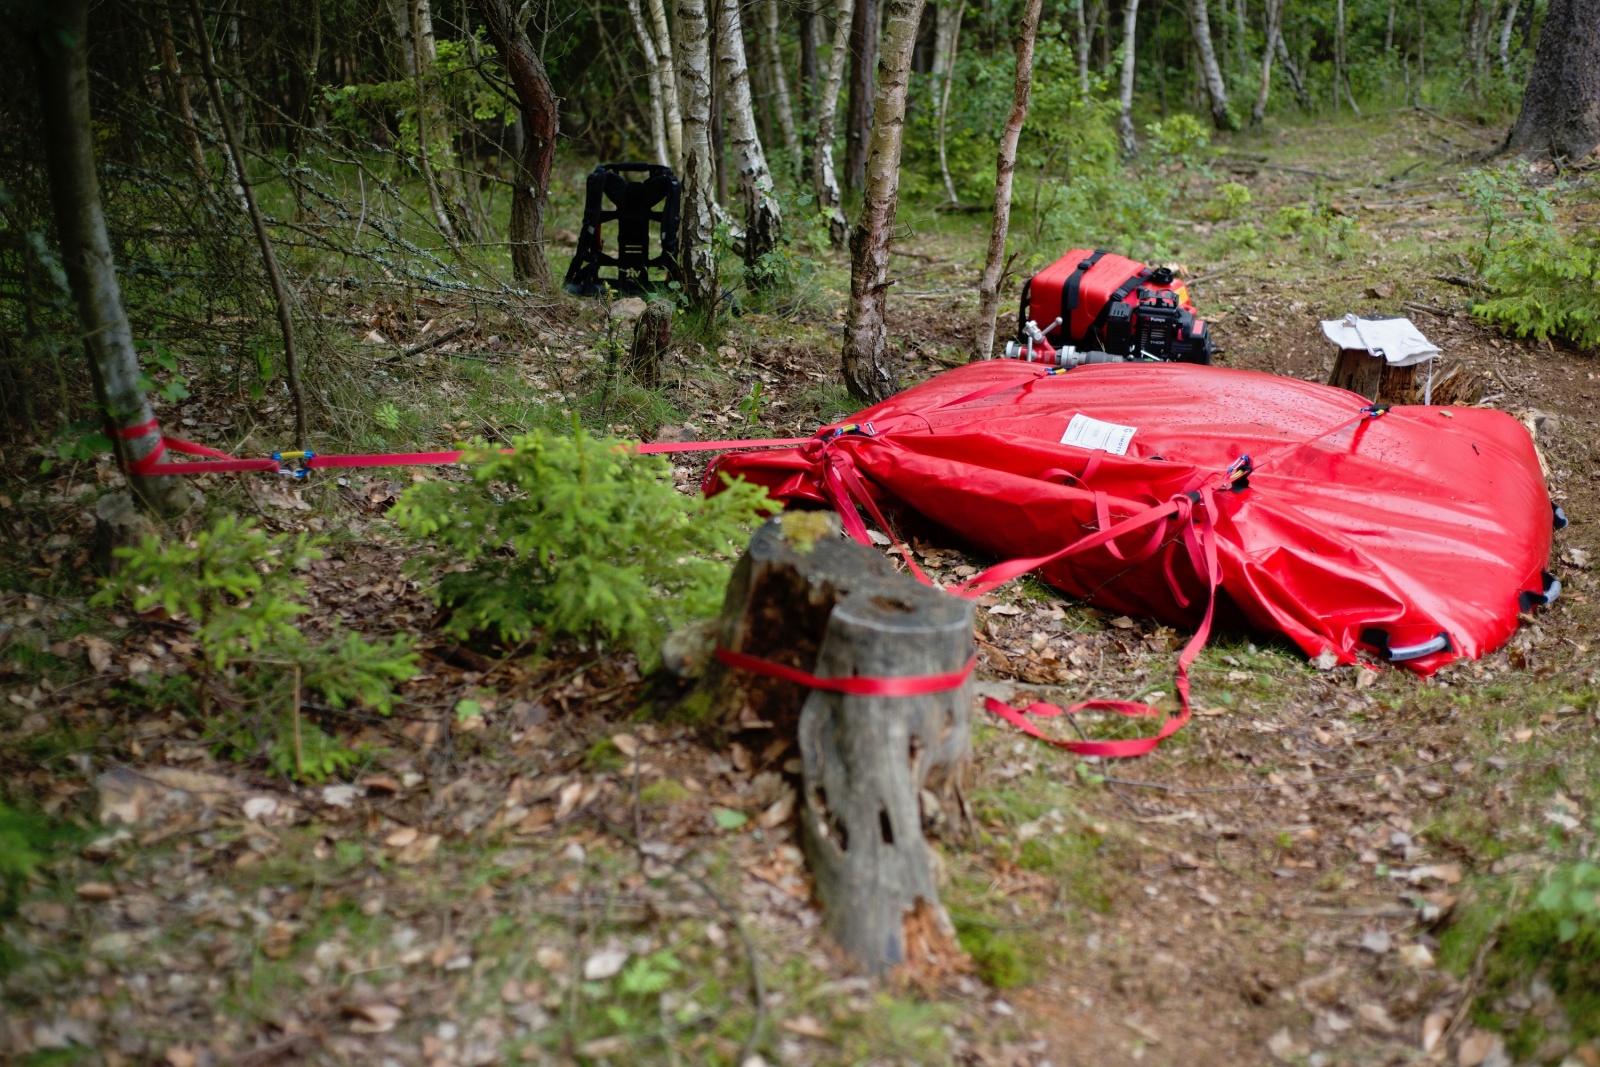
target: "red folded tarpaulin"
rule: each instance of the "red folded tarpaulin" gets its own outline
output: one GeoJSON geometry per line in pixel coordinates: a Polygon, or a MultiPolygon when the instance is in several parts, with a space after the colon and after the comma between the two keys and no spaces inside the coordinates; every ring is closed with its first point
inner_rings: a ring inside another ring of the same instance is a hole
{"type": "MultiPolygon", "coordinates": [[[[1000,559],[1042,555],[1178,495],[1213,488],[1223,595],[1252,627],[1284,633],[1312,657],[1329,650],[1348,663],[1359,646],[1390,652],[1425,674],[1460,656],[1476,658],[1502,645],[1516,629],[1523,593],[1543,597],[1553,512],[1529,433],[1512,417],[1490,409],[1407,406],[1375,411],[1358,395],[1333,387],[1255,372],[1186,364],[1092,365],[1061,374],[1016,361],[989,361],[951,370],[854,416],[863,429],[830,437],[825,446],[724,454],[708,470],[706,488],[713,492],[724,474],[745,477],[786,501],[832,502],[825,465],[850,464],[878,503],[913,510],[1000,559]]],[[[1206,587],[1176,535],[1163,523],[1044,567],[1047,582],[1104,608],[1193,627],[1206,607],[1206,587]]]]}

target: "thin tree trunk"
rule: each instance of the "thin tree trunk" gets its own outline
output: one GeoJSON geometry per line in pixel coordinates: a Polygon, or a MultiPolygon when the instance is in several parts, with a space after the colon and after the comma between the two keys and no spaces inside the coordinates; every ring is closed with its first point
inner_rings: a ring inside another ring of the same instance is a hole
{"type": "Polygon", "coordinates": [[[515,19],[506,0],[475,0],[476,9],[517,97],[522,119],[522,145],[516,161],[508,237],[511,248],[514,278],[545,294],[555,289],[545,252],[544,220],[559,127],[558,102],[542,61],[529,39],[524,25],[515,19]]]}
{"type": "Polygon", "coordinates": [[[680,258],[685,288],[693,306],[705,312],[714,308],[718,298],[717,262],[712,242],[715,224],[717,174],[712,142],[712,93],[706,0],[677,0],[679,57],[678,76],[682,92],[683,146],[683,206],[681,216],[680,258]]]}
{"type": "Polygon", "coordinates": [[[664,97],[664,114],[670,158],[669,163],[676,170],[683,166],[683,125],[680,100],[680,91],[674,61],[673,43],[666,13],[665,0],[649,0],[651,20],[654,29],[659,75],[664,97]]]}
{"type": "Polygon", "coordinates": [[[1214,49],[1210,27],[1207,0],[1189,0],[1189,11],[1191,31],[1197,48],[1205,84],[1210,100],[1210,110],[1215,128],[1222,130],[1235,129],[1236,123],[1229,109],[1226,86],[1214,49]]]}
{"type": "Polygon", "coordinates": [[[1087,101],[1090,93],[1089,42],[1089,34],[1083,0],[1073,0],[1076,28],[1078,73],[1081,99],[1087,101]]]}
{"type": "Polygon", "coordinates": [[[1600,144],[1600,5],[1590,0],[1551,0],[1518,117],[1507,139],[1506,148],[1528,156],[1564,158],[1574,163],[1589,159],[1600,144]]]}
{"type": "Polygon", "coordinates": [[[1280,0],[1279,31],[1272,45],[1285,72],[1288,76],[1295,91],[1297,104],[1302,111],[1312,111],[1312,102],[1301,73],[1290,55],[1282,30],[1282,4],[1287,0],[1280,0]]]}
{"type": "Polygon", "coordinates": [[[424,46],[424,41],[432,39],[430,19],[426,25],[426,38],[424,19],[426,9],[424,0],[413,0],[410,5],[411,43],[414,58],[412,76],[415,94],[418,148],[418,162],[433,212],[441,233],[453,249],[457,247],[457,238],[445,204],[445,199],[431,164],[429,142],[429,126],[432,108],[431,94],[427,93],[426,76],[431,71],[432,57],[424,46]]]}
{"type": "Polygon", "coordinates": [[[952,205],[960,203],[949,172],[947,156],[947,128],[949,101],[955,75],[961,25],[967,0],[959,0],[949,37],[949,49],[943,72],[943,80],[938,108],[937,125],[937,147],[942,176],[949,200],[952,205]]]}
{"type": "Polygon", "coordinates": [[[992,353],[996,318],[1007,260],[1005,256],[1018,142],[1029,106],[1033,76],[1033,56],[1042,0],[1027,0],[1022,15],[1021,31],[1016,43],[1016,70],[1013,102],[1004,127],[997,154],[997,168],[992,225],[985,266],[980,281],[980,303],[973,359],[989,359],[992,353]]]}
{"type": "Polygon", "coordinates": [[[789,158],[790,174],[796,173],[800,162],[801,149],[788,81],[785,71],[779,32],[778,0],[765,0],[762,6],[765,30],[765,45],[775,98],[774,104],[780,129],[789,158]]]}
{"type": "Polygon", "coordinates": [[[815,132],[816,110],[822,79],[819,54],[821,43],[821,21],[817,0],[800,0],[798,11],[799,67],[799,80],[796,93],[798,99],[801,148],[798,174],[802,182],[814,183],[815,163],[815,132]]]}
{"type": "Polygon", "coordinates": [[[1249,75],[1250,60],[1248,44],[1246,0],[1234,0],[1234,33],[1237,62],[1235,68],[1239,73],[1240,84],[1244,84],[1249,75]]]}
{"type": "Polygon", "coordinates": [[[1264,0],[1264,8],[1266,20],[1266,36],[1263,50],[1259,92],[1252,110],[1252,125],[1258,129],[1263,126],[1270,93],[1271,70],[1275,43],[1280,33],[1281,13],[1284,0],[1264,0]]]}
{"type": "Polygon", "coordinates": [[[667,135],[664,96],[668,87],[663,86],[654,37],[645,21],[639,0],[628,0],[629,11],[633,22],[636,36],[646,63],[647,87],[649,98],[651,131],[653,144],[659,163],[669,167],[674,166],[667,135]]]}
{"type": "MultiPolygon", "coordinates": [[[[122,298],[98,187],[90,109],[87,60],[88,0],[59,0],[55,4],[38,6],[37,25],[30,27],[44,121],[45,154],[51,196],[65,272],[76,305],[96,398],[104,413],[108,435],[125,470],[162,447],[149,398],[139,386],[142,376],[122,298]]],[[[181,479],[130,474],[128,482],[148,508],[178,511],[190,501],[181,479]]]]}
{"type": "Polygon", "coordinates": [[[847,113],[844,183],[848,189],[861,189],[864,183],[868,143],[873,129],[875,91],[874,73],[879,63],[879,30],[880,0],[855,0],[851,26],[849,55],[851,60],[847,113]]]}
{"type": "Polygon", "coordinates": [[[1510,41],[1513,27],[1519,6],[1518,0],[1510,0],[1502,27],[1498,44],[1498,53],[1503,76],[1509,79],[1511,75],[1510,64],[1510,41]]]}
{"type": "Polygon", "coordinates": [[[728,143],[739,178],[740,192],[745,208],[745,260],[748,268],[758,268],[762,257],[776,250],[781,237],[782,220],[772,178],[755,120],[740,12],[740,0],[719,0],[718,62],[724,94],[728,143]]]}
{"type": "Polygon", "coordinates": [[[1396,0],[1389,0],[1387,11],[1385,43],[1384,48],[1386,56],[1393,51],[1393,47],[1396,7],[1396,0]]]}
{"type": "Polygon", "coordinates": [[[883,45],[866,168],[863,205],[851,240],[851,290],[842,360],[845,381],[853,397],[875,402],[892,395],[898,385],[887,352],[885,307],[888,282],[889,249],[897,205],[909,73],[924,0],[887,0],[883,45]]]}
{"type": "Polygon", "coordinates": [[[169,93],[176,108],[183,137],[197,182],[202,193],[210,192],[211,176],[198,133],[198,127],[182,71],[177,58],[169,4],[164,2],[159,7],[159,37],[162,66],[170,87],[169,93]]]}
{"type": "Polygon", "coordinates": [[[1130,158],[1138,154],[1138,143],[1131,112],[1136,69],[1136,36],[1138,0],[1125,0],[1124,19],[1124,49],[1121,74],[1120,91],[1119,133],[1123,155],[1130,158]]]}
{"type": "Polygon", "coordinates": [[[814,160],[813,185],[820,211],[827,216],[831,242],[835,248],[844,246],[849,225],[842,212],[842,199],[834,164],[835,122],[849,48],[854,0],[839,0],[828,70],[817,109],[818,121],[814,160]]]}
{"type": "Polygon", "coordinates": [[[194,25],[203,72],[213,106],[218,114],[224,142],[235,169],[240,191],[256,237],[275,302],[284,349],[286,377],[294,408],[296,449],[303,450],[308,446],[304,395],[299,375],[299,359],[287,288],[275,254],[273,243],[256,200],[239,144],[225,106],[210,44],[210,38],[198,0],[189,0],[190,15],[194,25]]]}

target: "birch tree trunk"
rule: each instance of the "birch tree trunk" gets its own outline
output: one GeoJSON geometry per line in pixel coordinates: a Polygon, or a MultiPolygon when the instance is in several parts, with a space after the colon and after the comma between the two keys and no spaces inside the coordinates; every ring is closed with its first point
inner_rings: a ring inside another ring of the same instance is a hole
{"type": "Polygon", "coordinates": [[[647,87],[649,98],[651,131],[658,162],[669,167],[673,167],[673,159],[667,137],[664,97],[667,91],[675,91],[675,86],[663,86],[656,44],[652,32],[645,21],[639,0],[629,0],[628,5],[641,51],[646,61],[647,87]]]}
{"type": "Polygon", "coordinates": [[[869,141],[873,129],[875,92],[874,79],[880,60],[879,24],[881,0],[855,0],[851,25],[850,50],[851,67],[847,109],[845,166],[845,185],[852,189],[863,188],[869,141]]]}
{"type": "Polygon", "coordinates": [[[388,8],[396,45],[395,54],[396,63],[413,90],[417,133],[417,161],[437,228],[453,248],[457,243],[455,231],[446,208],[445,198],[432,165],[429,142],[430,127],[435,108],[426,80],[436,55],[436,46],[428,0],[389,0],[388,8]]]}
{"type": "Polygon", "coordinates": [[[1503,76],[1507,78],[1511,77],[1510,64],[1510,42],[1512,30],[1519,6],[1518,0],[1511,0],[1508,6],[1505,19],[1501,31],[1498,46],[1498,53],[1503,76]]]}
{"type": "Polygon", "coordinates": [[[967,0],[959,0],[950,34],[948,54],[944,68],[937,120],[937,147],[942,176],[949,200],[952,205],[958,204],[959,200],[949,172],[947,157],[947,128],[949,101],[955,74],[961,24],[967,0]]]}
{"type": "Polygon", "coordinates": [[[1312,111],[1312,102],[1300,72],[1288,50],[1282,31],[1282,4],[1285,0],[1280,0],[1279,21],[1279,31],[1273,45],[1279,60],[1295,91],[1297,104],[1302,111],[1312,111]]]}
{"type": "Polygon", "coordinates": [[[719,295],[716,258],[712,243],[715,224],[717,171],[712,142],[712,85],[706,0],[677,0],[679,42],[678,77],[682,97],[683,157],[680,259],[685,289],[693,306],[705,312],[714,308],[719,295]]]}
{"type": "Polygon", "coordinates": [[[1349,104],[1354,114],[1360,116],[1360,110],[1355,100],[1349,83],[1346,50],[1347,39],[1346,34],[1345,5],[1344,0],[1337,0],[1336,9],[1336,76],[1334,90],[1336,113],[1338,108],[1339,90],[1342,85],[1349,104]]]}
{"type": "Polygon", "coordinates": [[[514,276],[538,292],[549,292],[555,287],[545,255],[544,224],[547,199],[559,127],[558,102],[542,62],[529,39],[524,24],[514,18],[507,0],[475,0],[476,8],[518,99],[523,128],[522,145],[516,161],[509,230],[514,276]]]}
{"type": "Polygon", "coordinates": [[[649,0],[651,20],[654,29],[657,60],[664,97],[664,114],[671,165],[675,171],[683,166],[683,125],[680,102],[680,89],[674,64],[673,42],[666,15],[665,0],[649,0]]]}
{"type": "MultiPolygon", "coordinates": [[[[756,124],[745,52],[739,0],[720,0],[717,39],[718,63],[724,95],[727,144],[739,176],[740,192],[745,208],[745,261],[748,268],[759,268],[761,258],[777,248],[781,235],[782,221],[780,209],[774,194],[774,186],[756,124]]],[[[758,270],[754,277],[759,282],[761,274],[758,270]]]]}
{"type": "Polygon", "coordinates": [[[1033,74],[1033,56],[1042,0],[1027,0],[1022,15],[1022,26],[1016,45],[1016,69],[1013,102],[1004,127],[997,154],[997,168],[992,225],[985,266],[980,280],[980,304],[973,354],[974,359],[988,359],[992,355],[996,318],[1007,260],[1005,254],[1018,142],[1030,102],[1033,74]]]}
{"type": "Polygon", "coordinates": [[[1226,86],[1214,49],[1210,25],[1207,0],[1189,0],[1190,26],[1199,55],[1203,75],[1210,102],[1210,110],[1215,128],[1219,130],[1230,130],[1236,128],[1237,123],[1229,109],[1226,86]]]}
{"type": "Polygon", "coordinates": [[[1266,36],[1263,50],[1259,92],[1252,110],[1252,125],[1258,129],[1263,126],[1270,93],[1271,70],[1275,43],[1280,32],[1281,14],[1284,0],[1264,0],[1266,24],[1266,36]]]}
{"type": "MultiPolygon", "coordinates": [[[[122,300],[98,186],[90,111],[86,44],[89,0],[59,0],[53,5],[37,5],[37,25],[30,27],[44,121],[45,159],[63,266],[76,305],[96,399],[105,414],[106,429],[124,469],[154,453],[162,441],[148,397],[138,386],[142,375],[122,300]]],[[[129,475],[130,486],[148,507],[178,511],[190,502],[186,488],[179,478],[129,475]]]]}
{"type": "Polygon", "coordinates": [[[842,199],[834,164],[835,122],[848,53],[849,39],[854,5],[852,0],[839,0],[828,70],[817,107],[818,122],[814,157],[813,188],[818,200],[819,210],[827,216],[831,243],[836,248],[843,247],[848,231],[848,223],[842,211],[842,199]]]}
{"type": "Polygon", "coordinates": [[[1387,11],[1385,43],[1384,48],[1386,56],[1393,51],[1393,45],[1396,8],[1396,0],[1389,0],[1387,11]]]}
{"type": "Polygon", "coordinates": [[[1132,102],[1136,68],[1136,21],[1139,0],[1125,0],[1124,21],[1124,48],[1121,74],[1120,91],[1119,133],[1123,155],[1130,158],[1138,154],[1138,143],[1131,115],[1132,102]]]}
{"type": "Polygon", "coordinates": [[[924,0],[886,0],[884,33],[870,142],[868,147],[862,209],[851,239],[851,288],[842,361],[845,380],[852,395],[868,402],[885,399],[898,388],[887,350],[885,309],[888,280],[889,247],[898,200],[898,186],[910,68],[924,0]]]}
{"type": "Polygon", "coordinates": [[[765,46],[772,77],[772,86],[775,96],[774,104],[780,129],[789,158],[790,174],[797,173],[801,156],[801,149],[789,85],[785,70],[779,33],[778,0],[767,0],[762,4],[765,32],[765,46]]]}

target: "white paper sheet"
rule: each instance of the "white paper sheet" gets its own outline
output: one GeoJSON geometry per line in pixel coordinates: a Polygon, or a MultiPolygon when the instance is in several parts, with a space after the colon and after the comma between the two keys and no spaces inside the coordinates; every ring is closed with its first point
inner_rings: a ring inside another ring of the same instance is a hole
{"type": "Polygon", "coordinates": [[[1081,414],[1074,414],[1061,440],[1062,444],[1094,450],[1103,450],[1116,455],[1125,455],[1136,428],[1100,421],[1081,414]]]}

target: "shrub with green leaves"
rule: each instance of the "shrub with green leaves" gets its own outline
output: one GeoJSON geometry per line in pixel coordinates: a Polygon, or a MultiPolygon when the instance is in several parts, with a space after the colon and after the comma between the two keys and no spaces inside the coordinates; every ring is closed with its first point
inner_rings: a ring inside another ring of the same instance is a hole
{"type": "Polygon", "coordinates": [[[360,755],[310,722],[294,722],[294,678],[304,693],[317,694],[334,710],[358,703],[387,714],[394,704],[393,686],[415,675],[417,657],[405,635],[374,642],[340,628],[323,641],[309,641],[296,621],[307,612],[302,570],[321,554],[317,540],[283,534],[269,536],[250,522],[227,514],[186,542],[146,538],[138,547],[118,549],[123,568],[101,588],[94,602],[105,607],[125,597],[141,613],[160,608],[169,620],[190,625],[202,666],[194,683],[199,711],[221,748],[245,756],[265,756],[280,772],[317,781],[355,765],[360,755]]]}
{"type": "Polygon", "coordinates": [[[1474,305],[1473,314],[1520,337],[1560,337],[1584,348],[1600,347],[1600,229],[1581,225],[1569,233],[1557,225],[1556,204],[1561,185],[1533,187],[1512,169],[1474,171],[1463,189],[1484,220],[1484,230],[1473,256],[1489,296],[1474,305]]]}
{"type": "Polygon", "coordinates": [[[592,437],[580,431],[572,436],[538,433],[516,438],[512,452],[480,451],[473,454],[470,483],[434,480],[412,486],[391,513],[404,530],[432,545],[421,564],[443,569],[433,593],[453,613],[444,628],[457,636],[486,633],[519,644],[541,629],[547,639],[561,634],[609,641],[632,649],[649,665],[665,632],[689,619],[711,615],[719,606],[731,559],[746,545],[751,524],[772,506],[763,489],[738,481],[708,499],[678,493],[666,457],[638,456],[627,441],[592,437]]]}

